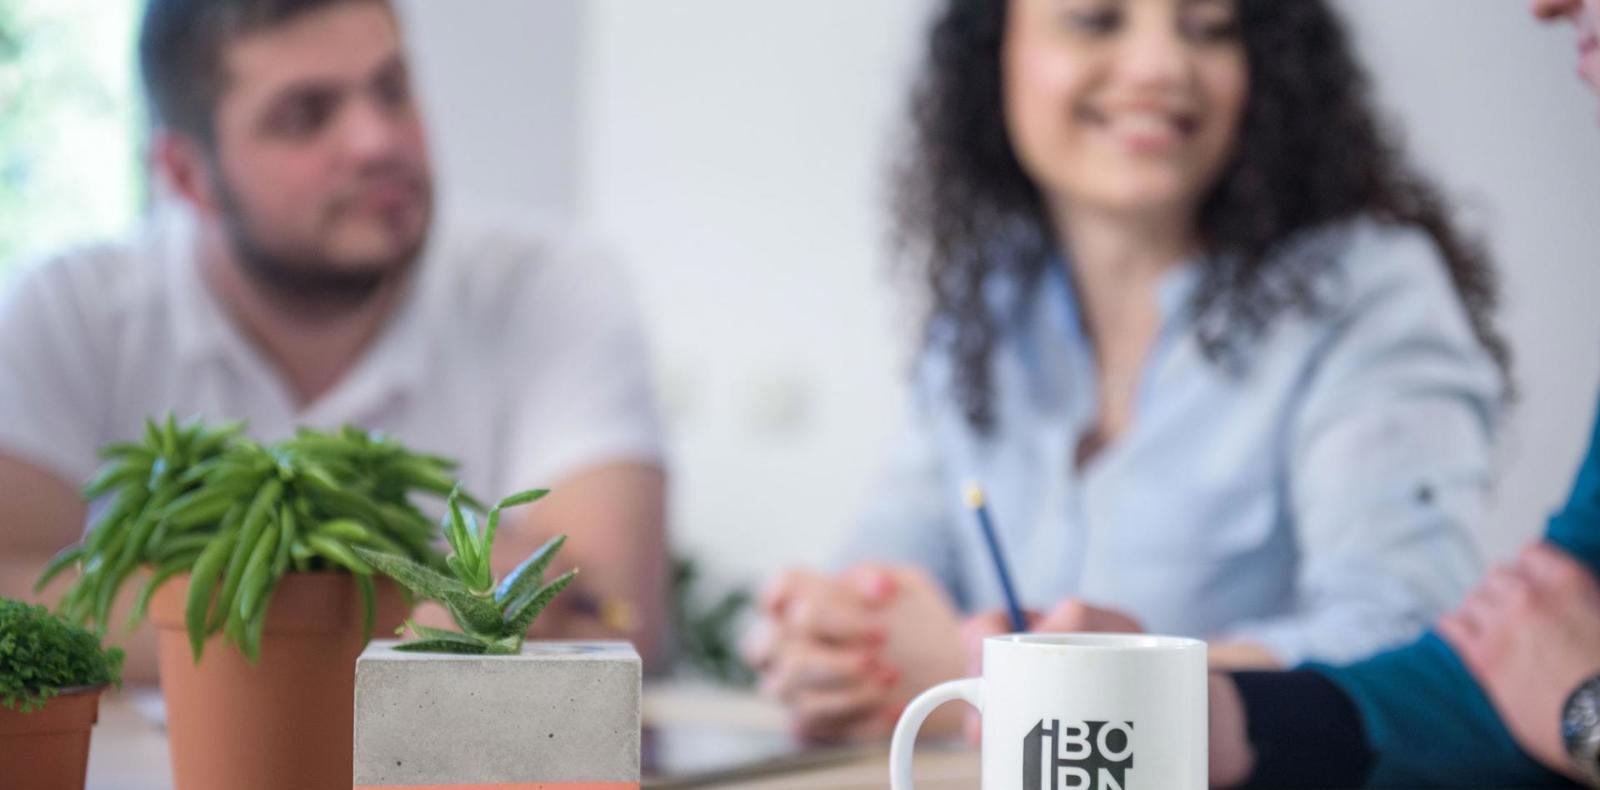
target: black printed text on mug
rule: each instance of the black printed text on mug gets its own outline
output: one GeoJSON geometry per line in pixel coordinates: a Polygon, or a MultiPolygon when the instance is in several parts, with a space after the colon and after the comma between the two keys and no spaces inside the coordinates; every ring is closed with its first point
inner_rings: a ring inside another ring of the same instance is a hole
{"type": "Polygon", "coordinates": [[[1128,772],[1134,767],[1133,721],[1074,721],[1047,719],[1040,722],[1025,736],[1023,746],[1023,790],[1125,790],[1128,772]]]}

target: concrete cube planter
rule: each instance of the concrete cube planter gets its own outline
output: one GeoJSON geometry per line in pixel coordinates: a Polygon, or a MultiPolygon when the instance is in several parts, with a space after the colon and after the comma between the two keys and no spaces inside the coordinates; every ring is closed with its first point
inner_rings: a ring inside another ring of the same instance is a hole
{"type": "Polygon", "coordinates": [[[640,658],[628,643],[528,642],[519,656],[485,656],[394,651],[394,640],[372,642],[356,663],[354,782],[355,788],[525,788],[529,790],[637,790],[640,780],[640,658]]]}

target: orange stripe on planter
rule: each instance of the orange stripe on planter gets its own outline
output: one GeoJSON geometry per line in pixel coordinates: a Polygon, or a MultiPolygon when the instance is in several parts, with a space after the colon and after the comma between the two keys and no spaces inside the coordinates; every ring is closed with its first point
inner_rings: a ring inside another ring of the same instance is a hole
{"type": "Polygon", "coordinates": [[[575,782],[577,783],[521,783],[426,785],[356,785],[353,790],[640,790],[640,783],[575,782]]]}

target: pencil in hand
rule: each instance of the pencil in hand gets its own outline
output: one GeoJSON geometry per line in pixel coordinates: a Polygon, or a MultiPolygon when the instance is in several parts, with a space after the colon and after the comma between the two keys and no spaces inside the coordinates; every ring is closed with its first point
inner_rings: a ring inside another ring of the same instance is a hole
{"type": "Polygon", "coordinates": [[[973,511],[983,535],[1001,585],[1013,631],[1020,633],[1027,631],[1027,623],[1016,595],[1007,563],[1000,545],[998,535],[985,502],[982,489],[975,483],[967,482],[964,486],[964,498],[969,509],[973,511]]]}

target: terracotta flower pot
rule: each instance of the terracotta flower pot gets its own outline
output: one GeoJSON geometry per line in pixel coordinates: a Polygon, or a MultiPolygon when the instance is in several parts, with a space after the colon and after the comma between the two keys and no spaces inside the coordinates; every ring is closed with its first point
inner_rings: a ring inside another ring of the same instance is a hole
{"type": "MultiPolygon", "coordinates": [[[[199,665],[195,665],[183,619],[189,577],[175,577],[159,589],[151,605],[159,632],[159,664],[177,790],[279,790],[348,790],[352,785],[354,663],[363,650],[361,593],[352,576],[341,573],[290,573],[282,579],[275,590],[262,637],[260,663],[251,665],[236,646],[217,635],[207,642],[199,665]]],[[[379,579],[375,636],[390,635],[408,615],[400,589],[386,579],[379,579]]]]}
{"type": "Polygon", "coordinates": [[[81,790],[85,785],[91,730],[97,720],[99,699],[104,685],[63,690],[61,694],[48,700],[45,706],[26,715],[0,705],[0,785],[9,790],[81,790]]]}

